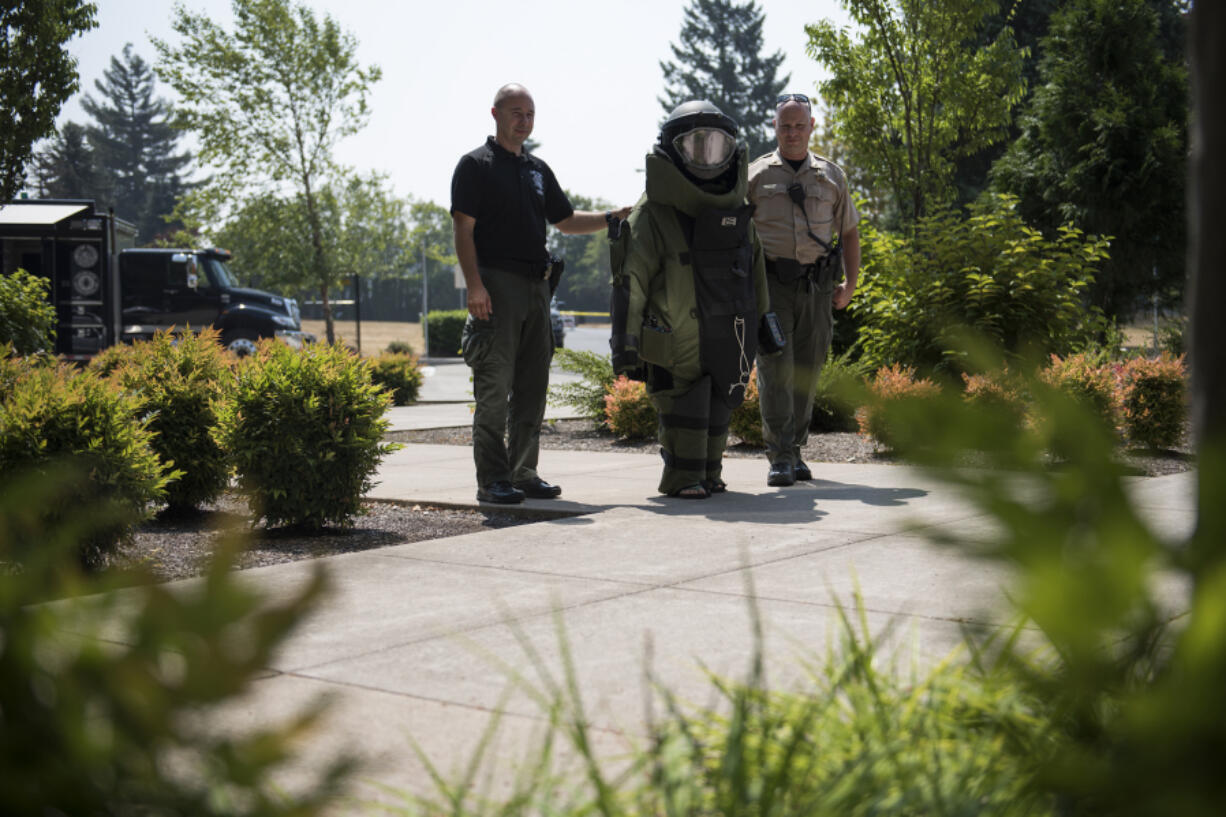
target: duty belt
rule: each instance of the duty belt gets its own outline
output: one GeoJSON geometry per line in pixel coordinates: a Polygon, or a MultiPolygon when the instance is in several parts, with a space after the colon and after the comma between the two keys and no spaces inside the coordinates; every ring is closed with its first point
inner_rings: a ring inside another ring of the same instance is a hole
{"type": "Polygon", "coordinates": [[[809,286],[816,284],[820,286],[825,279],[833,282],[836,276],[835,265],[827,260],[833,254],[829,254],[810,264],[802,264],[793,259],[781,258],[765,258],[767,272],[784,284],[791,283],[797,280],[804,279],[809,286]]]}

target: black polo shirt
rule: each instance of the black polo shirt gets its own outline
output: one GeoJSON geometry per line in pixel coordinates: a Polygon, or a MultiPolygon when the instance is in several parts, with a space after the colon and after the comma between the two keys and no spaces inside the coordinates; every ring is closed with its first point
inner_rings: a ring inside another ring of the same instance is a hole
{"type": "Polygon", "coordinates": [[[479,265],[538,275],[548,261],[545,222],[556,223],[569,217],[575,211],[546,162],[528,154],[516,155],[500,146],[491,135],[485,144],[461,157],[453,175],[451,193],[451,213],[460,212],[475,218],[474,238],[479,265]]]}

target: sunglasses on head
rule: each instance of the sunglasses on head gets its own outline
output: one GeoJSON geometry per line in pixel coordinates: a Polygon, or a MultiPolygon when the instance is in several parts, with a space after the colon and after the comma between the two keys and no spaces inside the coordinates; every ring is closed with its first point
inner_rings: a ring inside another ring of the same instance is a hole
{"type": "Polygon", "coordinates": [[[791,101],[795,101],[803,104],[806,108],[810,108],[811,102],[808,95],[796,93],[779,95],[776,99],[776,109],[791,101]]]}

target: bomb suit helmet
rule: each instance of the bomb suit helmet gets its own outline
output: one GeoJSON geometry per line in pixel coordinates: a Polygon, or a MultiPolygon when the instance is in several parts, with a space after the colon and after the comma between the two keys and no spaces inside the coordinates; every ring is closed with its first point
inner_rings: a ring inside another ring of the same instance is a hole
{"type": "Polygon", "coordinates": [[[697,179],[707,180],[715,178],[725,171],[736,156],[738,127],[736,122],[708,100],[694,100],[677,105],[662,124],[659,139],[659,146],[675,164],[697,179]]]}

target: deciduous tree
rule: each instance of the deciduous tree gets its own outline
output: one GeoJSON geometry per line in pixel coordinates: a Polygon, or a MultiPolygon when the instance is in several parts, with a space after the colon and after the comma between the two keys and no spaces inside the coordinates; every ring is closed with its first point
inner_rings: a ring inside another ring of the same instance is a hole
{"type": "Polygon", "coordinates": [[[1007,137],[1012,109],[1024,93],[1021,77],[1023,55],[1007,26],[987,45],[979,43],[981,21],[998,9],[997,0],[843,0],[843,5],[861,29],[854,34],[828,20],[805,27],[809,37],[808,54],[830,71],[830,78],[819,84],[819,94],[830,111],[834,137],[847,148],[847,160],[872,188],[889,191],[894,218],[908,224],[953,196],[954,161],[1007,137]]]}
{"type": "Polygon", "coordinates": [[[172,123],[195,133],[200,145],[199,159],[217,171],[211,182],[185,197],[185,210],[204,223],[219,223],[221,213],[247,195],[266,203],[269,187],[302,209],[298,235],[304,235],[310,249],[308,262],[295,269],[304,284],[315,283],[323,304],[329,342],[335,338],[328,288],[337,277],[328,245],[330,228],[324,221],[321,193],[339,173],[332,151],[339,140],[360,130],[368,119],[367,99],[371,85],[382,76],[377,66],[362,68],[356,59],[357,41],[328,15],[318,17],[308,6],[283,0],[232,0],[236,29],[230,33],[203,14],[194,14],[181,5],[176,7],[171,26],[182,39],[176,46],[154,38],[160,57],[158,69],[181,97],[172,123]]]}
{"type": "MultiPolygon", "coordinates": [[[[547,248],[551,254],[561,257],[565,260],[565,270],[557,294],[558,299],[572,309],[596,311],[608,311],[611,277],[608,245],[604,231],[590,234],[568,235],[551,228],[547,240],[547,248]]],[[[599,211],[610,207],[609,203],[599,199],[593,199],[567,191],[567,195],[576,209],[599,211]]]]}
{"type": "Polygon", "coordinates": [[[0,120],[5,124],[0,130],[0,203],[12,199],[22,186],[25,166],[36,141],[53,133],[55,120],[63,103],[79,88],[76,61],[63,47],[73,37],[96,26],[96,5],[79,0],[18,0],[0,5],[0,120]]]}
{"type": "Polygon", "coordinates": [[[395,197],[387,187],[385,177],[375,174],[366,177],[352,176],[340,183],[332,182],[315,192],[316,206],[323,229],[324,264],[315,265],[313,244],[303,241],[302,227],[309,217],[303,195],[286,198],[271,193],[249,198],[224,227],[211,235],[216,242],[234,252],[233,268],[244,282],[285,290],[332,291],[345,286],[350,276],[356,273],[371,278],[401,274],[412,260],[410,230],[405,201],[395,197]],[[315,270],[326,270],[327,278],[314,277],[315,270]]]}

